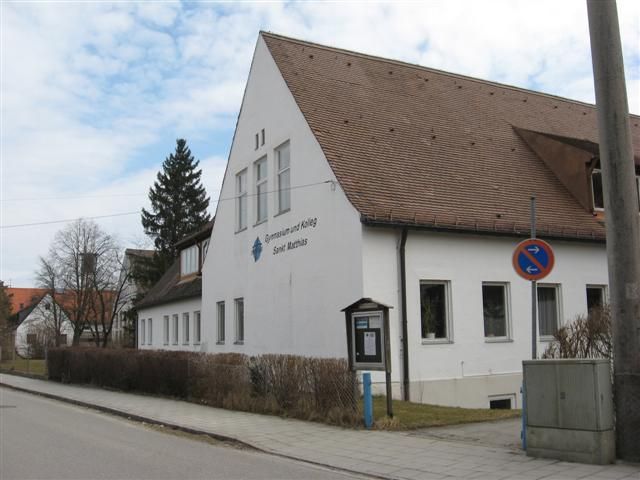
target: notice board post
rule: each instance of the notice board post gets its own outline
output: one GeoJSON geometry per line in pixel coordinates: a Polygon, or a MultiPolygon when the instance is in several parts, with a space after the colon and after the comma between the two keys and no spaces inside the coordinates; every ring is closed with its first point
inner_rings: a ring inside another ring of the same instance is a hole
{"type": "Polygon", "coordinates": [[[363,370],[368,371],[385,371],[387,415],[393,418],[391,378],[391,363],[389,325],[389,311],[392,307],[368,298],[362,298],[342,310],[345,314],[348,354],[349,367],[353,371],[363,370]]]}

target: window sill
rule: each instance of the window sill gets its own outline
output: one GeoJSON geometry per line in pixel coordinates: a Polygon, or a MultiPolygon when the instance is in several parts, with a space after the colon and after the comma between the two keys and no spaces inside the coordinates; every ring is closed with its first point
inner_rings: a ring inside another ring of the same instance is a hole
{"type": "Polygon", "coordinates": [[[504,337],[485,337],[485,343],[513,343],[514,340],[512,338],[504,337]]]}
{"type": "Polygon", "coordinates": [[[274,218],[287,213],[291,211],[291,209],[289,208],[285,210],[279,212],[274,215],[274,218]]]}
{"type": "Polygon", "coordinates": [[[443,344],[453,344],[453,340],[446,338],[441,338],[429,339],[423,338],[422,341],[422,345],[443,344]]]}
{"type": "Polygon", "coordinates": [[[181,345],[185,346],[189,346],[191,344],[189,343],[184,343],[181,345]]]}
{"type": "Polygon", "coordinates": [[[254,228],[262,224],[267,222],[268,219],[266,218],[256,222],[253,226],[254,228]]]}
{"type": "Polygon", "coordinates": [[[217,340],[216,345],[225,345],[225,341],[218,341],[217,340]]]}
{"type": "Polygon", "coordinates": [[[244,345],[244,341],[242,340],[237,340],[239,341],[235,341],[234,344],[235,345],[244,345]]]}
{"type": "Polygon", "coordinates": [[[539,342],[543,342],[547,343],[550,342],[555,341],[555,337],[554,336],[550,336],[546,335],[544,336],[540,336],[538,340],[539,342]]]}
{"type": "Polygon", "coordinates": [[[237,234],[247,230],[247,227],[245,227],[241,229],[235,231],[235,234],[237,234]]]}

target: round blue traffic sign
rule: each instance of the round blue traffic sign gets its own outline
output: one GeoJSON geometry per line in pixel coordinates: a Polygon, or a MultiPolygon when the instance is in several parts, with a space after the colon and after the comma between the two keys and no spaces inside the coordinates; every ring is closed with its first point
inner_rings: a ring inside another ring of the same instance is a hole
{"type": "Polygon", "coordinates": [[[528,239],[519,243],[515,248],[512,259],[513,266],[517,274],[528,280],[538,280],[544,278],[552,271],[555,261],[554,253],[551,246],[545,241],[538,239],[528,239]]]}

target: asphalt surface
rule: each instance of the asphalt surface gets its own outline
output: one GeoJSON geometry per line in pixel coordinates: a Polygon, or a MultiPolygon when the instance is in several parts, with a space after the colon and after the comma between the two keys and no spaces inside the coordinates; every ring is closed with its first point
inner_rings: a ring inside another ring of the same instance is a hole
{"type": "Polygon", "coordinates": [[[332,470],[250,450],[195,440],[191,437],[162,432],[158,427],[149,427],[88,409],[0,387],[0,480],[37,479],[281,479],[333,479],[340,480],[362,478],[332,470]]]}

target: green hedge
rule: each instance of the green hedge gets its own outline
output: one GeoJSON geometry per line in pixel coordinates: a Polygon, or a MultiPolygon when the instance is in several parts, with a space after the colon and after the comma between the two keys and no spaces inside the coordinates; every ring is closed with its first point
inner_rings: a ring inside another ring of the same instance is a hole
{"type": "Polygon", "coordinates": [[[209,354],[190,352],[84,348],[57,348],[48,350],[47,361],[49,379],[67,383],[88,384],[125,391],[173,397],[223,408],[281,415],[342,425],[353,425],[360,421],[359,405],[356,380],[345,360],[312,358],[289,355],[265,355],[250,357],[240,354],[209,354]]]}

